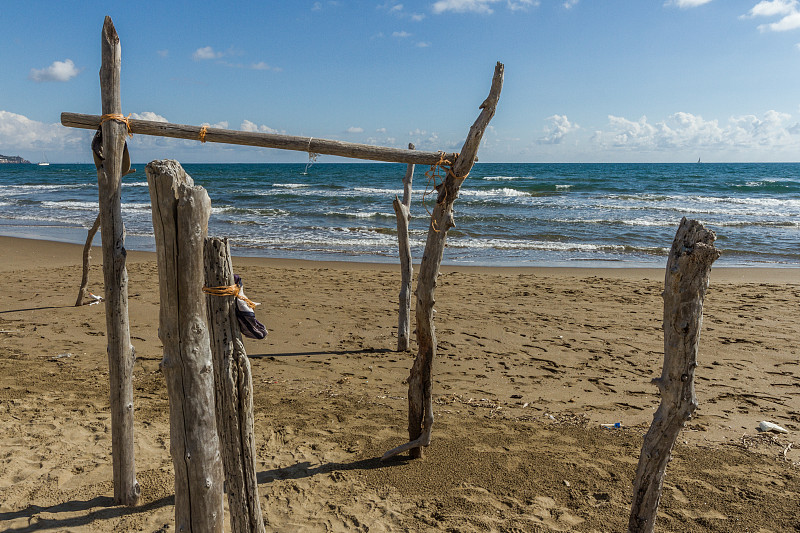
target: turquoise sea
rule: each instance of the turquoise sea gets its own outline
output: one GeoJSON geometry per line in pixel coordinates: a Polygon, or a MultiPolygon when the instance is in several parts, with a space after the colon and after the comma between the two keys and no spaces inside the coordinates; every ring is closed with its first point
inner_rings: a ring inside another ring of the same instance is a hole
{"type": "MultiPolygon", "coordinates": [[[[736,164],[502,164],[477,163],[455,203],[457,227],[449,232],[444,264],[501,266],[663,266],[681,216],[699,219],[716,232],[722,255],[717,266],[800,267],[800,163],[736,164]]],[[[391,200],[401,195],[405,164],[319,163],[306,168],[305,164],[184,164],[194,181],[208,190],[213,208],[209,234],[230,237],[236,255],[332,260],[397,262],[396,222],[391,200]]],[[[0,234],[82,243],[97,213],[96,171],[92,165],[0,165],[0,234]]],[[[133,165],[137,172],[123,178],[123,212],[129,249],[154,250],[145,165],[133,165]]],[[[411,232],[414,260],[420,259],[433,198],[424,194],[429,185],[423,167],[417,166],[414,178],[411,232]]]]}

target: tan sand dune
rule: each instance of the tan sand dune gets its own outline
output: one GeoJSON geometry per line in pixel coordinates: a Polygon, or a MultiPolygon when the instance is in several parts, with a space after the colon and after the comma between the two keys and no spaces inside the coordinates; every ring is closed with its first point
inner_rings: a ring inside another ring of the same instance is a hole
{"type": "MultiPolygon", "coordinates": [[[[622,531],[626,528],[632,480],[643,436],[660,399],[651,381],[662,365],[661,298],[663,272],[657,270],[523,269],[445,268],[437,294],[439,356],[434,365],[434,440],[424,460],[395,459],[380,464],[380,454],[406,440],[406,384],[414,354],[394,352],[399,274],[396,266],[235,258],[249,297],[264,304],[256,311],[271,331],[266,341],[247,341],[254,376],[257,455],[262,508],[270,531],[622,531]],[[601,425],[618,422],[621,429],[606,429],[601,425]]],[[[80,279],[81,246],[0,237],[0,531],[174,531],[167,398],[159,363],[157,272],[152,253],[129,254],[131,333],[138,357],[135,367],[136,462],[144,502],[133,510],[112,505],[107,365],[103,305],[72,307],[80,279]]],[[[789,531],[800,528],[800,408],[800,272],[796,269],[714,269],[706,303],[697,374],[698,414],[682,433],[667,472],[657,531],[789,531]],[[787,427],[789,434],[760,434],[756,428],[762,419],[787,427]]],[[[90,290],[102,294],[100,266],[94,265],[90,275],[90,290]]]]}

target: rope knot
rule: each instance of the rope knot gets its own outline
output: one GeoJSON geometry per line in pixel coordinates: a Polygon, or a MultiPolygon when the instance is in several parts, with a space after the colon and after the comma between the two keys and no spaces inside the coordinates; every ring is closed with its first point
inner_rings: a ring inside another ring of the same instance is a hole
{"type": "Polygon", "coordinates": [[[235,285],[212,287],[203,287],[203,292],[211,295],[220,296],[232,296],[244,302],[253,309],[260,304],[252,301],[242,294],[240,294],[241,290],[241,286],[236,284],[235,285]]]}
{"type": "Polygon", "coordinates": [[[132,137],[133,135],[129,121],[131,114],[129,113],[127,117],[119,113],[111,113],[107,114],[102,114],[101,119],[100,125],[109,120],[114,120],[125,124],[127,129],[127,136],[132,137]]]}

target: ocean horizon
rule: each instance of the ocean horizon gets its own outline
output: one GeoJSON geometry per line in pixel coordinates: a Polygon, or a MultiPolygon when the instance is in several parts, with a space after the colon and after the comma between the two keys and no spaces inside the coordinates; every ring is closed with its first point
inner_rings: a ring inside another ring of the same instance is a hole
{"type": "MultiPolygon", "coordinates": [[[[506,266],[663,267],[681,217],[698,219],[717,234],[716,246],[723,252],[715,266],[760,267],[800,267],[800,163],[476,163],[455,204],[456,227],[449,232],[443,263],[449,265],[506,266]]],[[[402,196],[403,163],[337,163],[183,164],[195,183],[206,188],[213,204],[208,234],[230,238],[234,255],[284,258],[392,263],[398,262],[396,220],[392,205],[395,195],[402,196]]],[[[48,166],[0,164],[0,235],[82,243],[97,214],[97,183],[94,165],[53,163],[48,166]]],[[[143,164],[135,164],[137,172],[123,178],[122,203],[127,249],[154,251],[149,194],[143,164]]],[[[420,260],[434,199],[423,165],[415,168],[411,210],[410,236],[414,261],[420,260]]]]}

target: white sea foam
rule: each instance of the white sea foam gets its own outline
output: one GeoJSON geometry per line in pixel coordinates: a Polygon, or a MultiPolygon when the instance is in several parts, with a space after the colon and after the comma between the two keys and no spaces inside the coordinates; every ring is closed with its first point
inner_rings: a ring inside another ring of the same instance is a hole
{"type": "Polygon", "coordinates": [[[271,187],[278,188],[293,189],[310,188],[311,186],[310,184],[296,183],[273,183],[271,187]]]}
{"type": "Polygon", "coordinates": [[[389,189],[385,188],[363,187],[354,187],[353,190],[357,192],[362,193],[373,194],[381,196],[390,196],[401,195],[404,193],[403,189],[389,189]]]}
{"type": "Polygon", "coordinates": [[[501,188],[499,189],[480,190],[462,189],[459,192],[459,196],[469,197],[484,198],[513,197],[531,196],[529,193],[510,188],[501,188]]]}
{"type": "Polygon", "coordinates": [[[396,218],[396,215],[394,213],[382,212],[369,212],[347,211],[330,211],[325,213],[326,216],[332,216],[352,218],[357,218],[364,219],[384,217],[387,218],[396,218]]]}
{"type": "Polygon", "coordinates": [[[7,185],[3,187],[3,192],[16,194],[48,192],[62,191],[96,187],[96,184],[61,184],[57,185],[41,184],[32,184],[28,185],[7,185]]]}

